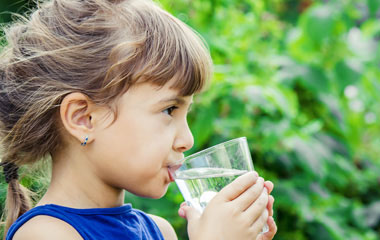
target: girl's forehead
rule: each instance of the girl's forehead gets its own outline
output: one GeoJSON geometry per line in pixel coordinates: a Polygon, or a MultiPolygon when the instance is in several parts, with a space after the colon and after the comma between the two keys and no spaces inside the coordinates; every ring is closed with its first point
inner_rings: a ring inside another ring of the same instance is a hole
{"type": "Polygon", "coordinates": [[[138,84],[131,86],[134,87],[140,88],[140,91],[143,91],[152,92],[152,94],[163,95],[169,94],[170,95],[176,95],[181,96],[181,89],[175,86],[178,84],[176,84],[179,80],[175,77],[174,77],[162,85],[154,84],[156,83],[145,81],[147,82],[136,83],[138,84]]]}
{"type": "Polygon", "coordinates": [[[173,88],[170,80],[165,85],[161,86],[156,85],[149,82],[138,83],[132,86],[123,96],[123,98],[131,100],[132,99],[140,101],[143,103],[161,103],[173,101],[177,102],[180,104],[184,104],[189,101],[190,102],[192,101],[193,95],[187,96],[180,96],[180,89],[173,88]]]}

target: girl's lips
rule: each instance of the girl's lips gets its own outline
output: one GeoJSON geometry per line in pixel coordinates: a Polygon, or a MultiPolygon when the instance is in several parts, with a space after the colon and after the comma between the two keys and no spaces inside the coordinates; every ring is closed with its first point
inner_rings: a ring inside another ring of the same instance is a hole
{"type": "Polygon", "coordinates": [[[173,175],[175,174],[173,173],[172,172],[170,168],[168,168],[168,173],[170,182],[173,182],[175,180],[173,175]]]}
{"type": "Polygon", "coordinates": [[[168,167],[168,172],[170,180],[172,183],[175,179],[175,175],[176,177],[175,171],[181,167],[182,165],[182,163],[179,164],[171,165],[168,167]]]}

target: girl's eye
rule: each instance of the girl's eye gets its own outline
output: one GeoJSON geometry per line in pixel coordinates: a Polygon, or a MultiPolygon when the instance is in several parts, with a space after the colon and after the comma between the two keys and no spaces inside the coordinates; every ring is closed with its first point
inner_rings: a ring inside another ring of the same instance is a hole
{"type": "Polygon", "coordinates": [[[164,110],[163,112],[168,115],[172,116],[173,111],[176,109],[177,109],[179,108],[175,106],[171,106],[173,107],[170,107],[164,110]]]}

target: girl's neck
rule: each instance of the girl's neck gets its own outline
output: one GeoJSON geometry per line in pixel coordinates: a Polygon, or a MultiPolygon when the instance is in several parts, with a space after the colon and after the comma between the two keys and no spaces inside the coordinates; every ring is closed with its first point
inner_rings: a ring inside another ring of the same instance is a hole
{"type": "Polygon", "coordinates": [[[123,205],[124,201],[124,191],[123,189],[112,187],[101,180],[91,168],[87,165],[87,161],[84,159],[79,160],[82,153],[71,154],[78,157],[75,159],[65,155],[55,155],[53,162],[51,183],[46,193],[37,205],[54,204],[75,208],[100,208],[115,207],[123,205]]]}

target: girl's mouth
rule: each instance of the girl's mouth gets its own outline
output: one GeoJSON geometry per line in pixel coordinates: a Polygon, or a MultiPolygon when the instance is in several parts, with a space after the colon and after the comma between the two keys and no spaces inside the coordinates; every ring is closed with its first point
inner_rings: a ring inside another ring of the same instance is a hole
{"type": "Polygon", "coordinates": [[[176,176],[175,171],[181,167],[182,165],[182,163],[176,163],[178,164],[174,164],[167,167],[170,181],[172,182],[174,181],[176,176]]]}
{"type": "Polygon", "coordinates": [[[174,175],[174,171],[173,173],[169,167],[168,169],[168,173],[170,182],[174,182],[175,179],[173,175],[174,175]]]}

